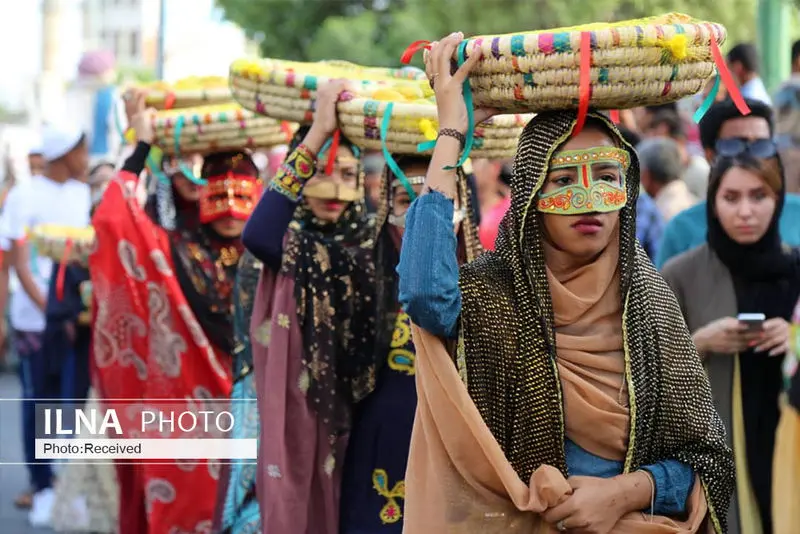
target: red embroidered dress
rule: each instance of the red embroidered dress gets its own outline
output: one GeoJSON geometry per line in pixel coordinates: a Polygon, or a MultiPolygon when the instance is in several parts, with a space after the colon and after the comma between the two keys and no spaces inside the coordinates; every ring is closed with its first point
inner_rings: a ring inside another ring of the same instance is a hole
{"type": "MultiPolygon", "coordinates": [[[[147,399],[149,404],[201,406],[204,400],[223,400],[229,398],[231,386],[232,329],[226,329],[225,321],[231,321],[231,290],[241,247],[238,240],[203,239],[203,229],[167,231],[154,223],[134,197],[139,175],[123,170],[111,183],[92,219],[98,242],[96,250],[90,257],[90,268],[96,306],[93,333],[93,362],[103,397],[110,399],[147,399]]],[[[210,533],[220,466],[219,461],[181,460],[150,464],[118,465],[121,489],[120,534],[157,534],[210,533]]],[[[199,209],[215,216],[236,216],[221,209],[224,199],[207,196],[199,209]]],[[[246,200],[238,187],[230,205],[240,211],[246,200]]],[[[235,180],[257,180],[253,177],[236,176],[235,180]]],[[[247,190],[257,195],[257,186],[247,190]]]]}

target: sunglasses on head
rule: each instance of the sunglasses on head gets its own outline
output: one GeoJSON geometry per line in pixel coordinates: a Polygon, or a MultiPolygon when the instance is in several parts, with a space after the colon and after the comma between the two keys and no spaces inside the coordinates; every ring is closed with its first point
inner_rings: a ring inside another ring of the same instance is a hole
{"type": "Polygon", "coordinates": [[[751,140],[744,138],[729,138],[716,140],[715,148],[717,156],[726,157],[735,157],[746,153],[755,158],[764,159],[775,157],[777,153],[777,147],[775,143],[772,139],[761,139],[751,140]]]}

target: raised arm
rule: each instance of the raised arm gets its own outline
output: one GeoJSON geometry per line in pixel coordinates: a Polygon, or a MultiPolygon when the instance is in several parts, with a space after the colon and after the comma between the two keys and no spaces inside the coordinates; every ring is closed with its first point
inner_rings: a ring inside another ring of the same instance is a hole
{"type": "Polygon", "coordinates": [[[291,152],[274,177],[247,222],[242,237],[244,246],[269,269],[276,271],[280,268],[283,251],[283,238],[291,221],[305,184],[316,172],[317,156],[327,141],[337,129],[336,104],[347,85],[346,81],[338,80],[321,87],[317,94],[316,111],[312,125],[302,142],[291,152]]]}
{"type": "MultiPolygon", "coordinates": [[[[439,135],[426,176],[426,185],[422,194],[409,209],[398,268],[399,280],[399,301],[413,322],[438,337],[455,338],[461,307],[461,298],[456,250],[457,240],[453,225],[454,200],[458,194],[456,167],[468,127],[468,115],[462,91],[462,85],[470,70],[482,56],[478,48],[452,76],[450,70],[450,59],[464,36],[460,33],[451,35],[442,41],[434,44],[426,61],[426,70],[435,91],[440,128],[439,135]]],[[[473,113],[477,124],[493,115],[494,110],[476,109],[473,113]]]]}

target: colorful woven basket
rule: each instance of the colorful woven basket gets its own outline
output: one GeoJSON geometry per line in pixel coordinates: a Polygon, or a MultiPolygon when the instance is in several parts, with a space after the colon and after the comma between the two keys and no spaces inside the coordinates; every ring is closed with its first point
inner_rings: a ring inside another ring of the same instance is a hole
{"type": "MultiPolygon", "coordinates": [[[[376,98],[356,98],[338,104],[339,123],[343,133],[350,141],[365,149],[384,149],[393,154],[424,154],[432,152],[432,141],[436,140],[438,131],[437,109],[433,99],[408,101],[398,94],[397,99],[389,100],[391,92],[382,90],[375,93],[376,98]]],[[[532,115],[509,114],[494,117],[476,127],[470,156],[478,158],[502,159],[514,156],[520,134],[532,115]]],[[[419,82],[429,89],[428,81],[419,82]]]]}
{"type": "Polygon", "coordinates": [[[173,84],[158,82],[137,87],[135,89],[144,90],[146,94],[145,98],[147,106],[160,110],[177,109],[208,105],[230,103],[233,99],[228,84],[228,80],[224,77],[190,77],[178,81],[173,84]]]}
{"type": "Polygon", "coordinates": [[[49,258],[58,263],[77,263],[84,266],[88,266],[88,256],[94,250],[95,242],[95,233],[93,227],[79,228],[46,224],[33,227],[28,233],[28,238],[39,255],[49,258]]]}
{"type": "Polygon", "coordinates": [[[161,111],[156,114],[153,121],[154,144],[159,146],[166,155],[173,155],[197,153],[204,154],[217,151],[264,148],[269,148],[289,143],[298,125],[257,115],[233,103],[219,106],[208,106],[186,109],[161,111]]]}
{"type": "MultiPolygon", "coordinates": [[[[230,70],[230,88],[234,97],[244,108],[272,118],[310,124],[313,120],[314,99],[317,88],[332,80],[344,78],[359,84],[366,92],[372,92],[382,87],[402,90],[410,81],[426,79],[424,73],[414,68],[391,69],[362,67],[348,62],[332,61],[313,63],[292,62],[273,59],[254,60],[250,59],[239,59],[232,64],[230,70]]],[[[416,84],[411,84],[412,90],[416,91],[416,84]]]]}
{"type": "MultiPolygon", "coordinates": [[[[493,107],[509,113],[532,112],[593,107],[599,109],[620,109],[671,102],[698,93],[724,63],[720,61],[719,48],[726,38],[726,29],[718,24],[700,21],[683,14],[673,13],[661,16],[615,23],[605,23],[509,35],[474,37],[462,42],[453,59],[460,63],[472,53],[474,46],[480,47],[484,56],[468,77],[474,105],[493,107]]],[[[411,46],[419,50],[421,41],[411,46]]]]}

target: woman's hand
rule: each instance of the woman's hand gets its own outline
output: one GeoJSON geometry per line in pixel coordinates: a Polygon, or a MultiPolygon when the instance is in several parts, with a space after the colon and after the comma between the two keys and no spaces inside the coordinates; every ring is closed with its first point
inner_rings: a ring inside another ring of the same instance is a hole
{"type": "Polygon", "coordinates": [[[725,317],[712,322],[698,330],[693,336],[698,352],[712,352],[724,354],[733,354],[743,351],[758,342],[762,333],[749,331],[747,326],[739,322],[735,317],[725,317]]]}
{"type": "Polygon", "coordinates": [[[778,317],[764,321],[764,326],[759,343],[754,350],[755,353],[768,352],[768,356],[779,356],[785,354],[791,349],[790,344],[790,325],[785,319],[778,317]]]}
{"type": "Polygon", "coordinates": [[[316,104],[313,123],[303,143],[311,151],[318,154],[322,147],[338,128],[338,119],[336,106],[338,102],[351,96],[352,87],[347,80],[334,80],[318,88],[316,95],[316,104]]]}
{"type": "MultiPolygon", "coordinates": [[[[566,500],[557,506],[549,509],[542,514],[544,520],[558,529],[573,534],[609,534],[621,517],[631,510],[626,509],[631,500],[628,496],[624,495],[625,487],[619,480],[594,477],[586,477],[576,476],[567,479],[574,492],[566,500]]],[[[642,473],[635,473],[634,476],[649,476],[642,473]]],[[[648,495],[651,490],[647,488],[648,495]]]]}
{"type": "MultiPolygon", "coordinates": [[[[469,56],[461,66],[455,72],[451,73],[452,58],[457,48],[464,38],[463,33],[456,32],[437,42],[432,43],[430,51],[425,60],[425,69],[435,93],[439,124],[441,129],[454,129],[465,135],[469,126],[466,106],[463,94],[463,83],[482,56],[482,51],[477,41],[469,56]]],[[[499,112],[489,108],[478,108],[473,113],[474,123],[479,124],[499,112]]]]}
{"type": "Polygon", "coordinates": [[[146,107],[144,91],[135,91],[126,103],[126,112],[131,111],[130,126],[134,129],[137,139],[148,144],[152,144],[154,136],[152,123],[155,111],[146,107]]]}

